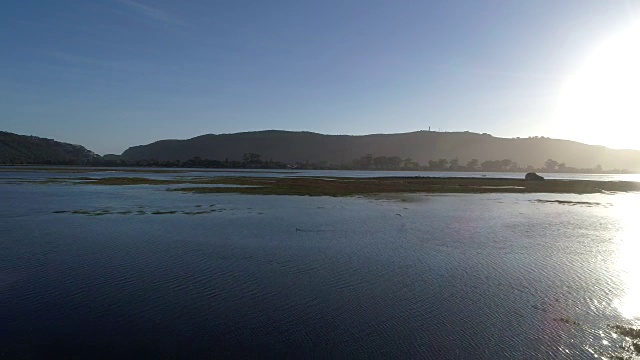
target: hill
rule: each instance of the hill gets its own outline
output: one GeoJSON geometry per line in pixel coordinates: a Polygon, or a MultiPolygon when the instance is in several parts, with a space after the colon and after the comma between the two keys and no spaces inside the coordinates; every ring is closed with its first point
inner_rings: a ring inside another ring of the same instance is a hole
{"type": "Polygon", "coordinates": [[[33,136],[20,135],[12,133],[0,131],[0,164],[84,164],[89,163],[100,157],[82,146],[57,141],[50,139],[33,136]]]}
{"type": "Polygon", "coordinates": [[[426,165],[430,160],[459,158],[461,165],[474,158],[480,161],[510,159],[523,166],[541,167],[548,158],[576,168],[593,168],[600,164],[603,169],[619,169],[640,170],[640,151],[630,150],[615,150],[600,146],[588,145],[572,141],[546,138],[502,138],[489,135],[467,132],[444,132],[426,131],[392,134],[376,134],[359,136],[341,135],[327,135],[309,132],[298,132],[270,130],[227,134],[214,134],[204,135],[185,140],[162,140],[147,145],[133,146],[122,153],[121,159],[128,160],[184,161],[194,157],[219,160],[241,160],[245,153],[258,153],[264,158],[291,163],[302,162],[325,162],[335,165],[345,164],[368,154],[375,156],[398,156],[403,159],[409,158],[426,165]]]}

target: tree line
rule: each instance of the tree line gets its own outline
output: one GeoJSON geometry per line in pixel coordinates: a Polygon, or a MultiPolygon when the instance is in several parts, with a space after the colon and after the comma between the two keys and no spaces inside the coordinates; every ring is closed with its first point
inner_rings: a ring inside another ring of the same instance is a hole
{"type": "MultiPolygon", "coordinates": [[[[577,168],[569,166],[564,163],[549,158],[540,168],[529,165],[523,166],[509,159],[480,161],[476,158],[464,163],[460,162],[458,158],[429,160],[427,164],[422,164],[410,158],[402,158],[398,156],[375,156],[368,154],[345,164],[330,164],[325,161],[287,163],[270,159],[264,159],[260,154],[252,153],[245,153],[240,160],[214,160],[198,157],[194,157],[185,161],[132,160],[96,158],[89,161],[77,162],[50,162],[44,164],[59,165],[75,165],[117,167],[151,167],[184,168],[254,169],[289,169],[312,170],[363,170],[396,171],[442,171],[475,172],[532,172],[597,173],[604,173],[602,166],[598,164],[592,168],[577,168]]],[[[630,173],[626,169],[615,169],[605,172],[612,173],[630,173]]]]}
{"type": "MultiPolygon", "coordinates": [[[[370,154],[353,161],[350,165],[336,167],[342,169],[365,170],[385,170],[424,171],[436,171],[499,172],[554,172],[577,173],[603,173],[602,165],[598,164],[592,168],[579,168],[568,166],[564,163],[551,159],[546,160],[542,166],[537,168],[531,165],[523,166],[510,159],[494,160],[486,160],[481,162],[477,159],[472,159],[465,163],[461,163],[458,158],[448,159],[443,158],[435,160],[429,160],[427,164],[421,164],[409,158],[403,159],[397,156],[391,157],[382,156],[374,157],[370,154]]],[[[625,173],[630,171],[623,169],[615,169],[607,172],[625,173]]]]}

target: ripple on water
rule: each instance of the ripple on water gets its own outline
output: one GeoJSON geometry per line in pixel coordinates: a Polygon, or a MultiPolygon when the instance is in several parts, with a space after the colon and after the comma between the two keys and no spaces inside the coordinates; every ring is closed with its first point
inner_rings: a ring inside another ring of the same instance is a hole
{"type": "Polygon", "coordinates": [[[618,345],[608,325],[622,320],[612,303],[629,289],[613,261],[619,252],[618,232],[626,225],[618,223],[617,196],[466,195],[425,197],[426,201],[374,201],[369,198],[321,198],[183,194],[145,189],[114,188],[91,190],[73,186],[35,193],[21,192],[6,197],[12,212],[25,215],[0,224],[0,313],[7,323],[0,350],[89,355],[98,347],[114,357],[138,352],[164,356],[285,354],[292,351],[303,356],[425,358],[478,358],[587,357],[591,351],[606,352],[618,345]],[[114,214],[92,217],[52,213],[56,210],[76,209],[145,212],[145,216],[121,216],[114,214]],[[226,210],[198,216],[175,214],[153,215],[153,211],[201,211],[209,208],[226,210]],[[612,206],[564,206],[560,203],[535,202],[536,199],[608,204],[612,206]]]}

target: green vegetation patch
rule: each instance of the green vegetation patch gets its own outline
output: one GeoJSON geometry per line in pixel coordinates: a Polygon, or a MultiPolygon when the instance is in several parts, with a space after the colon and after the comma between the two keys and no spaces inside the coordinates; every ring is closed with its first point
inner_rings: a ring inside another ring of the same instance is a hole
{"type": "Polygon", "coordinates": [[[182,214],[189,215],[195,215],[206,214],[214,212],[216,210],[205,210],[201,211],[183,211],[182,214]]]}
{"type": "Polygon", "coordinates": [[[366,178],[340,178],[324,179],[300,177],[296,178],[224,178],[213,180],[220,184],[250,185],[252,187],[181,187],[170,190],[197,193],[234,193],[264,195],[337,196],[348,196],[393,193],[562,193],[583,194],[609,192],[621,192],[640,191],[640,183],[617,181],[560,180],[528,181],[521,179],[465,178],[407,177],[402,178],[394,177],[366,178]]]}
{"type": "MultiPolygon", "coordinates": [[[[625,181],[559,180],[529,181],[522,179],[499,178],[425,177],[333,178],[289,177],[220,177],[189,179],[175,179],[167,180],[138,177],[113,177],[99,178],[84,177],[65,179],[75,184],[119,186],[130,185],[191,185],[187,187],[178,187],[167,190],[196,193],[234,193],[260,195],[334,196],[345,196],[400,193],[560,193],[581,194],[640,191],[640,183],[625,181]]],[[[552,202],[570,205],[598,205],[594,203],[557,201],[552,202]]],[[[52,182],[62,182],[64,179],[48,179],[52,182]]],[[[540,202],[550,202],[541,199],[540,202]]]]}
{"type": "Polygon", "coordinates": [[[113,213],[113,211],[108,209],[100,209],[98,210],[73,210],[69,212],[72,214],[82,215],[91,216],[99,216],[111,214],[113,213]]]}
{"type": "Polygon", "coordinates": [[[628,339],[635,340],[640,340],[640,328],[635,328],[630,326],[618,325],[614,325],[610,327],[618,334],[628,338],[628,339]]]}
{"type": "Polygon", "coordinates": [[[51,212],[54,214],[67,214],[91,216],[114,215],[145,215],[149,214],[154,215],[171,215],[176,214],[193,215],[210,214],[216,212],[222,212],[228,210],[224,208],[215,208],[215,205],[211,205],[204,209],[202,205],[195,205],[196,210],[184,209],[186,210],[153,210],[145,211],[143,206],[139,206],[133,209],[123,209],[119,210],[107,209],[101,208],[103,209],[87,210],[83,209],[73,210],[56,210],[51,212]]]}
{"type": "Polygon", "coordinates": [[[105,185],[160,185],[179,184],[184,183],[184,181],[178,180],[167,180],[153,179],[137,177],[116,177],[94,178],[83,177],[75,180],[81,180],[78,182],[82,184],[105,185]]]}
{"type": "Polygon", "coordinates": [[[611,205],[612,204],[607,204],[596,202],[577,201],[557,200],[546,200],[538,199],[533,202],[551,204],[556,204],[572,206],[583,206],[590,207],[601,206],[606,207],[611,205]]]}
{"type": "Polygon", "coordinates": [[[578,326],[580,326],[580,323],[573,319],[568,317],[558,317],[560,318],[555,318],[552,320],[559,322],[569,325],[578,326]]]}
{"type": "Polygon", "coordinates": [[[640,356],[640,328],[635,328],[630,326],[618,325],[611,326],[611,328],[615,333],[624,337],[628,340],[626,344],[623,347],[624,354],[615,354],[609,358],[616,359],[634,359],[640,356]]]}

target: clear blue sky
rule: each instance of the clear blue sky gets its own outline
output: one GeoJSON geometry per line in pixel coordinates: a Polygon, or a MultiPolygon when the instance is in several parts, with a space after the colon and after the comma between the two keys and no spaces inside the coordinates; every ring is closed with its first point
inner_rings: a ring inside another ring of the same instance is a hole
{"type": "Polygon", "coordinates": [[[268,129],[304,130],[334,134],[357,134],[403,132],[430,128],[448,131],[487,132],[497,136],[554,136],[551,114],[567,76],[581,63],[601,38],[639,19],[640,5],[637,1],[576,0],[414,1],[341,0],[305,1],[172,1],[166,0],[54,1],[4,0],[0,6],[0,130],[47,137],[80,144],[99,153],[120,153],[128,147],[168,138],[188,138],[207,133],[222,133],[268,129]]]}

